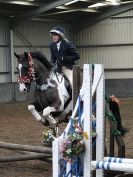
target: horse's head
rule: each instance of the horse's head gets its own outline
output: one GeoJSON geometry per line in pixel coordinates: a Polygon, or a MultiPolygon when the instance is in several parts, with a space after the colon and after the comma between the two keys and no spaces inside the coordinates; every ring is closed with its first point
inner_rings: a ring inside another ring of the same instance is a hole
{"type": "Polygon", "coordinates": [[[30,53],[29,54],[26,52],[23,54],[17,55],[19,54],[14,53],[16,57],[18,62],[17,69],[19,73],[19,75],[17,80],[19,84],[19,88],[20,92],[24,92],[25,93],[29,92],[31,83],[33,81],[34,77],[34,67],[32,57],[30,53]]]}

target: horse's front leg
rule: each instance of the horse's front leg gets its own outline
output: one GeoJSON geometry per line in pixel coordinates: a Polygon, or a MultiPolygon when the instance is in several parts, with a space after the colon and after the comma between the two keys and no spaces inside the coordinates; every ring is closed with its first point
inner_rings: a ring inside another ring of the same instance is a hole
{"type": "Polygon", "coordinates": [[[54,118],[51,114],[51,112],[56,112],[57,111],[55,107],[51,107],[49,106],[44,109],[43,110],[43,115],[45,118],[50,124],[50,125],[55,124],[56,124],[56,122],[54,118]]]}
{"type": "Polygon", "coordinates": [[[33,104],[29,104],[31,105],[28,105],[28,109],[31,113],[33,116],[34,118],[35,116],[35,119],[45,125],[46,124],[46,120],[43,118],[41,116],[37,110],[36,110],[34,105],[33,104]]]}

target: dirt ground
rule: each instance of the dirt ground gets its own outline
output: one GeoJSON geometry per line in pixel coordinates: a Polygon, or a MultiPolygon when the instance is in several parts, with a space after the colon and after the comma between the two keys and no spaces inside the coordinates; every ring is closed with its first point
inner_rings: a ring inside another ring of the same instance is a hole
{"type": "Polygon", "coordinates": [[[133,135],[133,98],[129,98],[125,99],[121,99],[120,102],[120,110],[122,119],[122,123],[123,127],[127,128],[128,131],[123,138],[124,140],[126,150],[125,154],[126,158],[132,158],[133,160],[133,139],[132,141],[133,135]]]}
{"type": "MultiPolygon", "coordinates": [[[[44,130],[44,126],[37,122],[31,115],[28,111],[27,108],[27,103],[18,103],[16,104],[1,104],[0,107],[0,141],[11,143],[26,144],[31,145],[35,145],[44,146],[41,144],[42,138],[42,133],[44,130]]],[[[52,177],[52,165],[49,164],[39,160],[30,160],[32,161],[12,162],[4,163],[0,163],[0,177],[52,177]]],[[[128,98],[126,99],[121,99],[120,112],[121,110],[122,119],[122,123],[125,127],[129,129],[129,132],[124,136],[124,140],[126,145],[126,157],[129,158],[133,158],[133,145],[132,141],[133,133],[133,98],[128,98]]],[[[16,152],[8,151],[10,150],[5,150],[1,148],[0,151],[0,156],[3,157],[7,155],[17,154],[16,152]]]]}
{"type": "MultiPolygon", "coordinates": [[[[42,132],[44,131],[44,127],[33,118],[27,109],[27,104],[25,103],[19,103],[17,104],[4,104],[0,105],[0,141],[2,141],[10,143],[14,143],[30,145],[37,145],[42,146],[41,142],[42,140],[42,132]]],[[[51,177],[52,175],[52,166],[49,164],[39,160],[34,160],[30,161],[27,161],[7,163],[0,163],[0,177],[51,177]]],[[[7,150],[0,149],[0,157],[10,154],[14,154],[14,152],[7,150]]]]}

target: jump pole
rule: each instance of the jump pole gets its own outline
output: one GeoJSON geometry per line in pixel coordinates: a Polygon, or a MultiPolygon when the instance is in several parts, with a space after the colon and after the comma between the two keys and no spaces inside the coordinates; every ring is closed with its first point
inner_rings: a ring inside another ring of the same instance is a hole
{"type": "Polygon", "coordinates": [[[47,158],[52,158],[52,155],[50,154],[34,153],[36,154],[22,155],[17,156],[19,155],[17,155],[4,157],[0,157],[0,163],[7,162],[24,161],[29,160],[33,160],[37,159],[41,160],[44,159],[45,160],[47,158]]]}
{"type": "Polygon", "coordinates": [[[8,143],[0,141],[0,148],[2,148],[14,150],[18,150],[25,151],[34,152],[43,153],[52,154],[52,148],[48,147],[44,147],[36,146],[26,145],[16,144],[8,143]]]}
{"type": "Polygon", "coordinates": [[[118,163],[122,163],[133,164],[133,159],[124,158],[110,157],[104,157],[103,161],[108,162],[118,163]]]}
{"type": "Polygon", "coordinates": [[[99,161],[92,161],[91,164],[92,167],[98,171],[100,169],[110,170],[114,171],[127,172],[133,172],[133,164],[123,163],[115,163],[111,162],[99,161]]]}
{"type": "Polygon", "coordinates": [[[92,92],[91,87],[92,77],[91,79],[92,73],[92,69],[90,65],[84,65],[83,72],[83,80],[82,91],[84,96],[83,97],[83,106],[84,122],[84,132],[88,132],[87,133],[89,137],[88,139],[84,140],[85,144],[85,151],[84,157],[83,161],[84,165],[83,169],[84,177],[91,177],[91,170],[88,169],[91,169],[92,153],[92,137],[90,135],[92,131],[92,118],[91,120],[92,114],[92,108],[91,110],[92,102],[92,92]]]}
{"type": "MultiPolygon", "coordinates": [[[[105,110],[104,105],[105,98],[104,100],[105,94],[104,71],[103,65],[97,64],[95,64],[94,71],[94,75],[93,82],[91,88],[92,86],[92,96],[93,98],[95,92],[96,96],[96,161],[100,161],[103,160],[104,154],[104,141],[105,143],[104,135],[105,137],[104,133],[105,127],[104,128],[105,123],[104,114],[105,110]]],[[[96,177],[102,177],[104,176],[104,172],[102,168],[101,170],[96,170],[96,177]]]]}

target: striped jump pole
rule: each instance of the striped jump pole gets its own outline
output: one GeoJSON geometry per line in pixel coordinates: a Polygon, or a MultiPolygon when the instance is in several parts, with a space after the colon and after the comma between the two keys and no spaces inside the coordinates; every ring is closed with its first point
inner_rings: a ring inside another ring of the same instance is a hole
{"type": "Polygon", "coordinates": [[[95,170],[101,169],[108,170],[116,171],[127,172],[133,172],[133,165],[132,164],[124,163],[116,163],[112,162],[98,161],[93,161],[92,160],[91,165],[95,170]]]}
{"type": "Polygon", "coordinates": [[[124,158],[110,157],[104,157],[103,161],[104,160],[106,162],[120,163],[133,164],[133,159],[124,158]]]}

